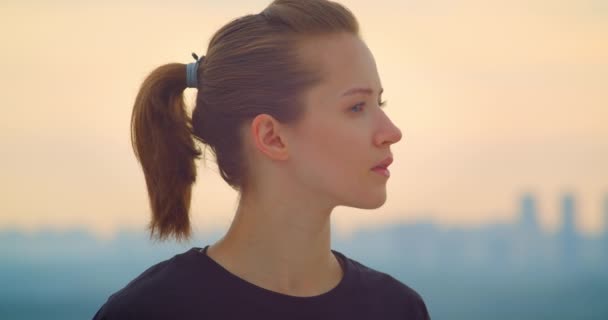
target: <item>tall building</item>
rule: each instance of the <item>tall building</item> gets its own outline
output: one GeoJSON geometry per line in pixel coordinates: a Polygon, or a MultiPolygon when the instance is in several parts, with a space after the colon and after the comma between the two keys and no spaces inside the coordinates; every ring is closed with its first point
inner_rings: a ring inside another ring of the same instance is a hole
{"type": "Polygon", "coordinates": [[[531,193],[525,193],[520,200],[520,227],[525,233],[530,234],[535,234],[539,233],[539,227],[537,217],[536,201],[531,193]]]}
{"type": "Polygon", "coordinates": [[[573,195],[569,193],[567,193],[562,196],[561,202],[562,218],[562,226],[558,235],[560,251],[561,266],[567,271],[571,271],[576,268],[579,264],[577,252],[578,250],[578,237],[575,224],[575,199],[573,195]]]}
{"type": "Polygon", "coordinates": [[[607,251],[608,251],[608,193],[604,195],[603,208],[603,219],[604,223],[603,232],[604,237],[607,251]]]}
{"type": "Polygon", "coordinates": [[[522,195],[519,201],[519,221],[517,227],[511,241],[510,260],[512,263],[512,267],[522,271],[529,268],[534,268],[539,262],[539,253],[541,246],[540,230],[537,217],[536,201],[533,193],[527,192],[522,195]]]}
{"type": "Polygon", "coordinates": [[[604,220],[603,227],[603,252],[605,253],[606,257],[606,261],[608,264],[608,193],[604,195],[603,204],[603,222],[604,220]]]}

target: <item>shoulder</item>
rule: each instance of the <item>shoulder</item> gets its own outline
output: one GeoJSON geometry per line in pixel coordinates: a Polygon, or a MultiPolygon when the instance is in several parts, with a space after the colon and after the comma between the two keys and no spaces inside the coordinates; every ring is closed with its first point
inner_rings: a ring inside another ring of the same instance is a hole
{"type": "Polygon", "coordinates": [[[188,286],[193,285],[193,273],[197,271],[188,258],[188,252],[178,254],[169,259],[157,263],[151,266],[129,282],[122,288],[109,296],[107,300],[96,313],[93,320],[112,319],[126,319],[151,315],[157,316],[167,311],[159,310],[162,301],[163,309],[172,305],[179,306],[184,300],[185,293],[189,291],[188,286]]]}
{"type": "Polygon", "coordinates": [[[349,262],[357,271],[359,285],[362,286],[362,293],[369,295],[365,298],[389,308],[395,309],[408,315],[408,319],[412,319],[431,320],[424,300],[420,294],[413,288],[389,274],[373,268],[351,258],[347,258],[349,262]]]}

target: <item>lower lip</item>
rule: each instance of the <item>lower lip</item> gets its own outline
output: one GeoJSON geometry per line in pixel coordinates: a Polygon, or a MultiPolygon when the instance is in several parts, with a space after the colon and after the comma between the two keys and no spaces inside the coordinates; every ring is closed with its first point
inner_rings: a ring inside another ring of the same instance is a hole
{"type": "Polygon", "coordinates": [[[390,177],[390,171],[386,168],[375,168],[371,170],[379,174],[383,175],[387,177],[390,177]]]}

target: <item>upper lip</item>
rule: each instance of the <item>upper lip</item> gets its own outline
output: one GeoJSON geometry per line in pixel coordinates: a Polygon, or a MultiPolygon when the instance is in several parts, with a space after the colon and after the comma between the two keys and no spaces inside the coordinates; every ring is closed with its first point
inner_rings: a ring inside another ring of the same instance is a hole
{"type": "Polygon", "coordinates": [[[383,168],[387,168],[393,161],[392,155],[391,157],[389,154],[389,156],[380,162],[375,166],[372,169],[380,167],[383,168]]]}

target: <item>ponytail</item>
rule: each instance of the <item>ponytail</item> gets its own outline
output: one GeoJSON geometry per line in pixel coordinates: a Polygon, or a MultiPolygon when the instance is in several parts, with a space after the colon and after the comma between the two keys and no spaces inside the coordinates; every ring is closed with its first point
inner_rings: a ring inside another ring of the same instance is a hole
{"type": "Polygon", "coordinates": [[[143,82],[135,100],[131,120],[131,140],[135,155],[143,169],[151,211],[151,220],[148,225],[151,237],[157,236],[161,241],[172,235],[179,241],[190,238],[191,232],[189,214],[192,186],[196,178],[195,159],[199,159],[202,153],[195,145],[192,135],[192,121],[186,112],[186,108],[183,98],[183,92],[186,88],[186,65],[177,63],[171,63],[159,67],[152,71],[143,82]]]}
{"type": "Polygon", "coordinates": [[[152,213],[149,228],[152,237],[156,235],[162,240],[173,235],[179,240],[191,237],[189,215],[192,187],[196,177],[195,161],[205,154],[195,147],[195,140],[208,147],[218,165],[220,176],[235,190],[241,193],[253,187],[250,157],[244,146],[242,128],[260,113],[268,114],[283,124],[296,124],[305,113],[302,95],[321,81],[324,76],[311,61],[301,58],[300,44],[320,36],[345,32],[359,36],[359,25],[352,12],[336,2],[324,0],[275,0],[259,14],[249,14],[231,21],[219,29],[210,40],[203,63],[197,69],[197,96],[191,119],[186,112],[182,94],[187,87],[187,65],[176,63],[163,65],[152,71],[144,81],[136,97],[131,120],[131,138],[136,157],[143,167],[152,213]]]}

